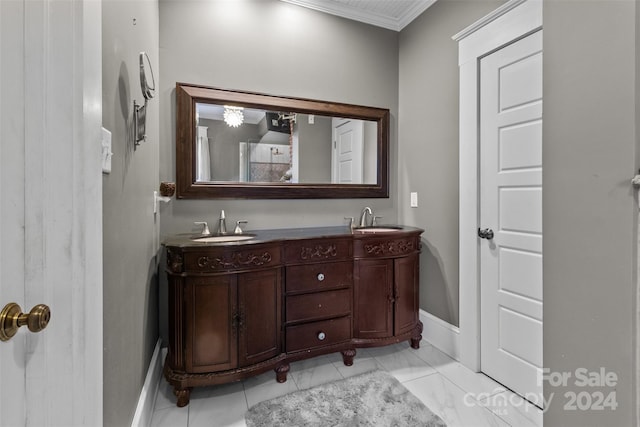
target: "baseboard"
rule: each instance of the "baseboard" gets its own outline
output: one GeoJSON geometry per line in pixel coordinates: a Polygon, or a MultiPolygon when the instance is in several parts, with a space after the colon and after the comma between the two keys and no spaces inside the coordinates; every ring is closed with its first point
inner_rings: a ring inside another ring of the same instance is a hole
{"type": "Polygon", "coordinates": [[[131,427],[148,427],[150,426],[154,410],[155,402],[162,375],[161,340],[158,338],[149,366],[143,387],[141,391],[131,427]]]}
{"type": "Polygon", "coordinates": [[[459,361],[459,336],[460,332],[458,327],[452,325],[425,311],[420,308],[420,319],[424,325],[423,334],[423,339],[429,343],[454,359],[459,361]]]}

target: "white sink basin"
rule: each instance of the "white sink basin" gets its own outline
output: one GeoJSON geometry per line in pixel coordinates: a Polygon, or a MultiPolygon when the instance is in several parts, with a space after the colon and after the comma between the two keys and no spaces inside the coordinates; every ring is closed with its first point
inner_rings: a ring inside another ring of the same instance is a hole
{"type": "Polygon", "coordinates": [[[249,240],[255,238],[255,235],[247,234],[241,234],[237,235],[222,235],[203,237],[191,239],[196,242],[209,243],[215,243],[232,242],[249,240]]]}
{"type": "Polygon", "coordinates": [[[354,229],[354,232],[364,234],[373,234],[382,233],[397,232],[401,230],[401,228],[387,227],[382,226],[380,227],[374,227],[358,228],[354,229]]]}

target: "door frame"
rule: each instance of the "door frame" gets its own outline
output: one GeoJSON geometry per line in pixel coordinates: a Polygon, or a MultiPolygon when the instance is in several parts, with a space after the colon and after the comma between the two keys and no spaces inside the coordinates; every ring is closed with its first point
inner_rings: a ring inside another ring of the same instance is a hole
{"type": "Polygon", "coordinates": [[[459,54],[458,61],[460,77],[459,142],[459,329],[459,358],[461,363],[476,372],[480,371],[480,261],[477,231],[479,224],[479,113],[479,59],[542,28],[542,0],[511,0],[452,37],[459,45],[459,54]]]}

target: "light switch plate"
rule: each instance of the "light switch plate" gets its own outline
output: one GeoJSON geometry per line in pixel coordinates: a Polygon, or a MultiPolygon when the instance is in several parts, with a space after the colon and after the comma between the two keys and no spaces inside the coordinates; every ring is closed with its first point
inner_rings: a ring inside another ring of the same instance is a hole
{"type": "Polygon", "coordinates": [[[410,195],[410,205],[413,209],[414,208],[418,207],[418,193],[416,192],[411,192],[410,195]]]}
{"type": "Polygon", "coordinates": [[[113,155],[112,150],[112,133],[103,127],[102,130],[102,172],[108,174],[111,172],[111,159],[113,155]]]}

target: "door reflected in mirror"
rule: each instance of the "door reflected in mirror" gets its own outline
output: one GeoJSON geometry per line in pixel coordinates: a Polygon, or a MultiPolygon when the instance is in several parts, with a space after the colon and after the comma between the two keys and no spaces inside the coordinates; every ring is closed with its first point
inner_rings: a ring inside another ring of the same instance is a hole
{"type": "Polygon", "coordinates": [[[377,123],[373,121],[299,113],[258,109],[207,103],[196,103],[196,182],[280,183],[363,184],[375,184],[377,177],[377,123]]]}

